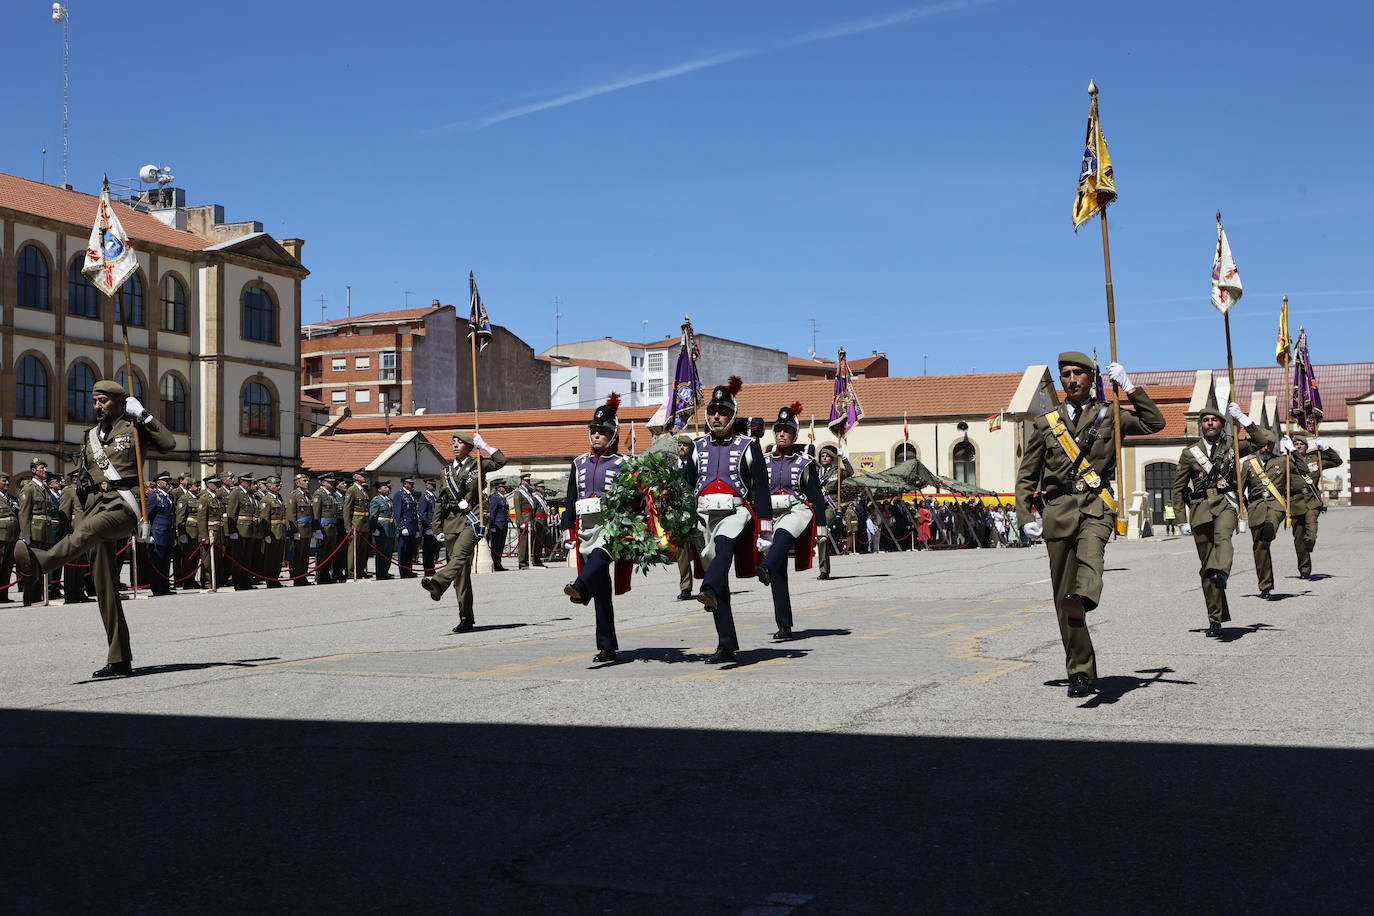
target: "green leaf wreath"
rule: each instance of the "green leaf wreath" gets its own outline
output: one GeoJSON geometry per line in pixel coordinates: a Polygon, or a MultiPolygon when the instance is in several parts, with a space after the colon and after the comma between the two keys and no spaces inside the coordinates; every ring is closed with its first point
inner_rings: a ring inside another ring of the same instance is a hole
{"type": "Polygon", "coordinates": [[[638,571],[646,574],[652,565],[672,563],[676,558],[676,548],[686,549],[697,540],[692,494],[680,470],[676,455],[665,452],[647,452],[625,462],[605,494],[605,535],[609,552],[615,560],[634,564],[638,571]],[[668,539],[665,545],[659,532],[668,539]]]}

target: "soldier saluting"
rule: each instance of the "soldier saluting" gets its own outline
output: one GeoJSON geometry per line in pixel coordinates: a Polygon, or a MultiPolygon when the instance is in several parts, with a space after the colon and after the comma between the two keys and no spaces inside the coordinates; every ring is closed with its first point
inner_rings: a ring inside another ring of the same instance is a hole
{"type": "Polygon", "coordinates": [[[500,450],[489,446],[479,433],[468,434],[460,431],[452,436],[453,461],[444,469],[436,501],[434,524],[436,537],[448,547],[448,562],[434,576],[421,578],[421,585],[436,602],[450,585],[454,585],[460,610],[460,623],[453,628],[454,633],[471,632],[475,627],[471,578],[471,560],[481,535],[479,514],[482,495],[479,475],[484,476],[505,466],[507,459],[500,450]],[[488,451],[490,458],[475,454],[474,449],[488,451]]]}
{"type": "Polygon", "coordinates": [[[1106,375],[1125,392],[1133,409],[1121,410],[1121,431],[1115,429],[1110,405],[1093,399],[1097,377],[1096,362],[1082,352],[1070,351],[1058,355],[1059,376],[1065,403],[1035,419],[1019,468],[1016,489],[1018,522],[1031,538],[1043,536],[1049,556],[1052,590],[1065,655],[1069,697],[1089,696],[1096,675],[1095,653],[1084,615],[1100,605],[1105,544],[1114,531],[1120,506],[1110,484],[1115,475],[1115,447],[1117,435],[1149,435],[1164,428],[1164,417],[1145,391],[1133,385],[1121,364],[1111,363],[1106,375]],[[1044,493],[1040,521],[1033,514],[1035,493],[1044,493]]]}
{"type": "Polygon", "coordinates": [[[138,526],[137,491],[138,485],[134,436],[138,436],[142,447],[165,453],[175,448],[175,438],[134,397],[127,396],[123,387],[116,381],[102,380],[94,384],[92,398],[98,422],[85,435],[78,466],[83,482],[82,514],[70,534],[50,549],[31,549],[20,541],[14,553],[21,571],[42,574],[88,552],[100,610],[108,641],[107,665],[94,672],[95,677],[126,676],[132,673],[130,641],[116,577],[116,545],[130,536],[138,526]]]}

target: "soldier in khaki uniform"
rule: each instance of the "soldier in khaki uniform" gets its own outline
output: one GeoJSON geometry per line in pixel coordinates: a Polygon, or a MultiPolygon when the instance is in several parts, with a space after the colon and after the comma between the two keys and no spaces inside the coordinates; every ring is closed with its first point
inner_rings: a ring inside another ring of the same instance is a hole
{"type": "Polygon", "coordinates": [[[1294,471],[1290,486],[1292,493],[1293,534],[1300,579],[1310,579],[1312,574],[1311,554],[1317,539],[1319,517],[1324,508],[1319,489],[1321,482],[1321,472],[1341,465],[1343,461],[1335,450],[1325,446],[1320,438],[1309,438],[1306,433],[1299,431],[1292,434],[1294,471]],[[1320,455],[1320,471],[1318,467],[1318,455],[1320,455]]]}
{"type": "Polygon", "coordinates": [[[82,477],[81,516],[72,533],[50,549],[32,549],[20,542],[15,552],[17,566],[27,573],[41,573],[89,553],[93,579],[109,646],[106,665],[94,673],[94,677],[127,676],[132,672],[129,634],[120,599],[119,582],[115,576],[117,544],[128,539],[138,526],[136,453],[133,438],[136,434],[144,451],[169,452],[175,447],[175,437],[145,410],[137,398],[128,397],[120,383],[103,379],[94,385],[92,397],[98,423],[85,436],[77,468],[82,477]]]}
{"type": "Polygon", "coordinates": [[[175,587],[182,589],[194,588],[194,584],[189,578],[202,554],[197,553],[201,536],[198,521],[199,482],[191,482],[189,473],[183,473],[179,479],[179,486],[171,490],[175,503],[174,518],[175,536],[173,574],[175,587]]]}
{"type": "Polygon", "coordinates": [[[19,508],[17,499],[10,493],[11,481],[9,473],[0,473],[0,602],[11,601],[8,588],[13,572],[13,553],[15,544],[19,539],[19,508]]]}
{"type": "MultiPolygon", "coordinates": [[[[203,539],[201,559],[201,584],[204,589],[215,590],[231,578],[225,567],[225,561],[220,552],[224,548],[226,519],[225,486],[217,474],[203,478],[204,488],[197,500],[196,525],[203,539]]],[[[226,474],[223,479],[232,481],[232,476],[226,474]]]]}
{"type": "MultiPolygon", "coordinates": [[[[35,457],[30,462],[31,477],[20,485],[19,496],[20,539],[31,547],[40,548],[50,547],[53,543],[50,525],[53,515],[47,484],[47,464],[43,459],[35,457]]],[[[23,580],[23,603],[25,607],[46,601],[47,582],[43,577],[36,577],[23,580]]]]}
{"type": "MultiPolygon", "coordinates": [[[[91,600],[86,593],[86,587],[89,576],[89,557],[70,560],[62,567],[64,604],[83,603],[91,600]]],[[[59,539],[68,536],[73,532],[82,512],[79,499],[79,476],[73,472],[68,485],[63,489],[59,498],[58,516],[60,520],[58,533],[59,539]]]]}
{"type": "MultiPolygon", "coordinates": [[[[679,575],[679,590],[677,601],[695,600],[693,574],[693,550],[684,545],[679,549],[676,561],[679,575]]],[[[694,439],[690,434],[683,432],[676,435],[675,440],[677,448],[678,465],[684,476],[688,474],[687,466],[691,461],[694,439]]]]}
{"type": "Polygon", "coordinates": [[[264,479],[265,491],[259,500],[258,509],[259,531],[262,535],[261,575],[267,577],[267,588],[282,588],[280,580],[288,534],[288,519],[285,501],[281,498],[282,480],[276,476],[269,476],[264,479]]]}
{"type": "MultiPolygon", "coordinates": [[[[1095,402],[1096,362],[1081,352],[1072,351],[1059,354],[1059,374],[1066,401],[1034,421],[1019,468],[1016,489],[1017,521],[1031,538],[1044,536],[1049,558],[1052,588],[1068,676],[1068,697],[1083,697],[1092,693],[1092,680],[1097,676],[1094,649],[1084,615],[1100,605],[1105,544],[1114,531],[1120,505],[1111,485],[1115,475],[1116,431],[1111,404],[1095,402]],[[1033,514],[1037,493],[1043,500],[1040,521],[1033,514]]],[[[1164,428],[1165,419],[1146,391],[1133,385],[1121,364],[1111,363],[1106,374],[1127,395],[1132,409],[1121,409],[1121,435],[1149,435],[1164,428]]]]}
{"type": "Polygon", "coordinates": [[[433,523],[436,537],[448,547],[448,562],[433,578],[423,577],[420,584],[436,602],[449,586],[454,585],[460,611],[460,623],[452,629],[456,634],[474,630],[473,592],[471,584],[471,562],[482,533],[473,526],[479,517],[482,496],[479,484],[478,460],[483,476],[505,466],[507,459],[500,450],[489,446],[479,433],[456,432],[452,438],[453,460],[444,470],[439,486],[433,523]],[[475,449],[488,451],[490,458],[474,454],[475,449]]]}
{"type": "Polygon", "coordinates": [[[290,554],[289,569],[293,587],[311,585],[307,574],[309,568],[311,547],[315,541],[317,530],[314,511],[314,503],[309,488],[309,476],[303,473],[295,475],[293,488],[286,498],[286,510],[290,531],[290,554]]]}
{"type": "Polygon", "coordinates": [[[844,479],[852,477],[854,473],[853,468],[847,457],[841,456],[836,446],[828,444],[821,447],[817,453],[817,468],[822,490],[826,496],[825,523],[829,532],[827,536],[817,538],[818,580],[827,580],[831,578],[831,558],[835,550],[835,537],[841,521],[836,511],[840,501],[839,487],[844,479]]]}
{"type": "Polygon", "coordinates": [[[333,473],[326,473],[320,477],[321,486],[315,491],[312,499],[313,511],[317,527],[315,541],[317,545],[316,560],[316,583],[321,584],[333,584],[341,580],[335,576],[336,562],[335,551],[342,535],[343,526],[335,497],[336,477],[333,473]]]}
{"type": "MultiPolygon", "coordinates": [[[[1258,452],[1242,460],[1242,479],[1244,484],[1247,521],[1252,538],[1252,548],[1261,600],[1270,600],[1274,582],[1274,577],[1270,545],[1284,524],[1287,513],[1283,492],[1291,458],[1286,454],[1275,454],[1275,444],[1270,442],[1259,448],[1258,452]]],[[[1278,447],[1281,452],[1286,447],[1281,443],[1278,447]]]]}
{"type": "Polygon", "coordinates": [[[352,531],[352,541],[347,548],[349,577],[354,580],[369,578],[365,565],[370,551],[363,539],[369,536],[370,504],[371,497],[367,488],[365,471],[360,470],[353,473],[352,478],[353,482],[348,488],[344,495],[343,517],[346,528],[352,531]]]}
{"type": "MultiPolygon", "coordinates": [[[[1200,563],[1199,573],[1209,622],[1205,635],[1218,638],[1222,635],[1221,624],[1231,619],[1226,590],[1233,559],[1232,538],[1238,525],[1237,474],[1232,443],[1224,434],[1225,416],[1217,409],[1207,408],[1200,412],[1199,427],[1203,438],[1181,452],[1172,498],[1176,514],[1189,520],[1181,526],[1181,534],[1193,536],[1200,563]]],[[[1251,422],[1235,403],[1227,405],[1227,415],[1246,428],[1248,439],[1239,445],[1242,460],[1273,440],[1271,435],[1251,422]]]]}
{"type": "Polygon", "coordinates": [[[237,485],[230,488],[225,500],[225,507],[228,536],[228,546],[235,590],[251,590],[256,584],[254,573],[260,566],[259,554],[261,543],[258,534],[257,502],[254,490],[255,482],[252,473],[239,475],[237,485]]]}

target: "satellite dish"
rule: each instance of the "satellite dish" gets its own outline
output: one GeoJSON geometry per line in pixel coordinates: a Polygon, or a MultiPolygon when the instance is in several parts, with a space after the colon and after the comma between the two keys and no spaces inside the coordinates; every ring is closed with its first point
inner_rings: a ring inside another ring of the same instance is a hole
{"type": "Polygon", "coordinates": [[[149,164],[142,167],[139,172],[140,181],[144,183],[154,183],[158,180],[159,170],[157,166],[153,164],[149,164]]]}

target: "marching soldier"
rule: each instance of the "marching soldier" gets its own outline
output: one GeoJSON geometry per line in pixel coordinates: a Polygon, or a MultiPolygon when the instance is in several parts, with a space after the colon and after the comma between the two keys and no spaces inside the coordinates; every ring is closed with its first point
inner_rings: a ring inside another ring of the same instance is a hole
{"type": "Polygon", "coordinates": [[[83,481],[82,514],[72,533],[50,549],[31,549],[21,541],[15,551],[17,565],[28,574],[40,574],[89,553],[93,580],[108,642],[107,665],[93,673],[95,677],[126,676],[132,673],[132,658],[128,630],[120,599],[119,583],[114,574],[116,547],[136,530],[139,519],[134,435],[139,436],[143,450],[169,452],[175,447],[175,437],[147,412],[137,398],[127,396],[123,387],[115,381],[101,380],[93,386],[92,398],[98,423],[86,433],[78,465],[83,481]]]}
{"type": "Polygon", "coordinates": [[[262,559],[261,574],[265,576],[267,588],[282,588],[280,578],[287,545],[288,529],[288,517],[285,501],[281,498],[282,480],[275,475],[264,478],[265,490],[258,504],[258,527],[262,537],[262,559]]]}
{"type": "Polygon", "coordinates": [[[348,574],[355,580],[369,577],[366,571],[367,548],[362,540],[369,535],[370,499],[366,487],[366,472],[361,470],[353,473],[352,482],[344,496],[343,515],[344,523],[352,532],[352,543],[347,547],[348,561],[348,574]]]}
{"type": "MultiPolygon", "coordinates": [[[[223,548],[226,519],[225,486],[219,475],[211,475],[203,478],[204,488],[197,500],[196,527],[204,540],[202,545],[201,582],[202,588],[216,590],[228,579],[222,557],[214,554],[223,548]]],[[[223,480],[232,480],[232,476],[226,473],[223,480]]]]}
{"type": "Polygon", "coordinates": [[[795,445],[799,430],[798,415],[802,408],[800,402],[780,409],[773,427],[775,446],[765,453],[773,517],[773,539],[760,570],[760,580],[771,587],[777,629],[773,636],[774,640],[784,641],[792,638],[793,618],[787,576],[789,554],[795,552],[795,567],[800,572],[812,566],[814,543],[829,536],[823,512],[826,505],[815,463],[806,452],[795,445]]]}
{"type": "Polygon", "coordinates": [[[1133,409],[1121,409],[1121,430],[1115,428],[1112,405],[1094,402],[1097,362],[1079,351],[1061,352],[1057,361],[1065,403],[1035,419],[1019,468],[1016,490],[1018,522],[1032,539],[1043,535],[1048,549],[1053,594],[1061,637],[1065,650],[1069,697],[1088,697],[1097,674],[1094,650],[1084,615],[1100,605],[1105,544],[1114,530],[1120,504],[1110,485],[1115,476],[1116,435],[1149,435],[1164,428],[1164,417],[1145,391],[1133,385],[1121,364],[1111,363],[1106,374],[1126,394],[1133,409]],[[1044,504],[1039,521],[1033,514],[1035,493],[1042,492],[1044,504]]]}
{"type": "Polygon", "coordinates": [[[175,505],[168,491],[171,483],[170,472],[163,471],[157,475],[147,494],[147,516],[150,524],[152,540],[146,546],[145,556],[148,561],[147,580],[152,595],[163,596],[171,594],[171,564],[172,548],[175,541],[175,505]]]}
{"type": "Polygon", "coordinates": [[[536,516],[538,511],[529,473],[522,473],[519,478],[519,485],[511,501],[519,531],[517,549],[518,569],[527,569],[530,565],[543,566],[541,543],[537,535],[536,516]]]}
{"type": "Polygon", "coordinates": [[[375,573],[378,580],[388,580],[392,578],[390,571],[391,560],[396,538],[396,528],[390,484],[384,481],[376,483],[377,495],[373,497],[369,505],[369,536],[372,540],[375,556],[375,573]]]}
{"type": "Polygon", "coordinates": [[[1300,579],[1310,579],[1312,574],[1311,553],[1316,543],[1320,513],[1325,510],[1320,493],[1321,471],[1340,466],[1343,462],[1336,450],[1325,446],[1320,438],[1309,438],[1305,432],[1299,430],[1290,436],[1293,445],[1294,479],[1290,482],[1292,501],[1293,534],[1300,579]],[[1319,472],[1317,455],[1321,456],[1319,472]]]}
{"type": "Polygon", "coordinates": [[[420,537],[422,564],[425,575],[433,575],[437,563],[439,542],[434,534],[433,527],[436,499],[435,488],[437,481],[431,477],[424,481],[425,489],[417,498],[417,523],[420,537]]]}
{"type": "Polygon", "coordinates": [[[175,497],[175,518],[176,536],[174,568],[175,586],[181,589],[190,589],[195,585],[190,579],[194,572],[197,556],[204,560],[204,553],[197,554],[202,536],[199,524],[199,506],[200,482],[192,480],[187,472],[180,477],[181,485],[173,490],[175,497]]]}
{"type": "MultiPolygon", "coordinates": [[[[31,477],[20,485],[19,495],[20,539],[30,547],[43,548],[52,546],[50,524],[53,514],[47,484],[47,462],[35,456],[30,463],[31,477]]],[[[26,608],[45,600],[47,584],[41,577],[23,581],[23,603],[26,608]]]]}
{"type": "MultiPolygon", "coordinates": [[[[678,552],[677,561],[679,576],[679,592],[676,600],[691,600],[695,598],[693,587],[693,564],[692,551],[684,545],[678,552]]],[[[690,434],[683,432],[675,437],[679,467],[685,477],[689,472],[685,469],[693,461],[692,456],[694,440],[690,434]]]]}
{"type": "Polygon", "coordinates": [[[286,513],[289,521],[291,550],[289,570],[293,587],[312,585],[308,577],[311,548],[314,543],[317,530],[314,511],[314,501],[309,489],[309,475],[299,472],[294,479],[294,487],[286,499],[286,513]]]}
{"type": "MultiPolygon", "coordinates": [[[[1181,527],[1181,534],[1193,536],[1200,563],[1199,572],[1209,623],[1205,636],[1221,638],[1221,624],[1231,619],[1226,590],[1233,559],[1232,539],[1238,523],[1237,471],[1229,438],[1224,434],[1225,416],[1217,409],[1207,408],[1200,412],[1199,427],[1203,438],[1181,452],[1172,498],[1176,513],[1188,519],[1181,527]]],[[[1229,403],[1226,413],[1247,431],[1248,439],[1239,446],[1242,460],[1273,439],[1270,434],[1253,423],[1235,403],[1229,403]]]]}
{"type": "Polygon", "coordinates": [[[10,493],[11,481],[9,473],[0,473],[0,602],[10,602],[9,587],[14,566],[14,547],[20,536],[19,509],[18,500],[10,493]]]}
{"type": "Polygon", "coordinates": [[[1273,441],[1266,443],[1242,462],[1242,477],[1245,489],[1247,521],[1252,538],[1252,548],[1261,600],[1269,600],[1274,586],[1274,578],[1270,545],[1283,525],[1287,512],[1282,490],[1291,458],[1285,453],[1276,455],[1273,441]]]}
{"type": "Polygon", "coordinates": [[[713,614],[718,637],[717,650],[705,660],[709,665],[733,662],[738,645],[730,601],[729,576],[732,565],[738,578],[756,576],[758,556],[771,548],[772,512],[767,470],[758,440],[734,433],[734,419],[738,409],[735,396],[742,387],[741,379],[732,375],[729,385],[716,386],[706,409],[707,434],[694,441],[692,460],[686,471],[697,501],[697,525],[703,536],[700,560],[705,565],[703,583],[696,598],[713,614]]]}
{"type": "Polygon", "coordinates": [[[343,527],[339,508],[335,499],[337,476],[331,472],[320,476],[320,485],[313,494],[312,507],[317,526],[313,543],[317,544],[315,577],[317,584],[332,584],[341,580],[335,575],[335,552],[342,536],[343,527]]]}
{"type": "Polygon", "coordinates": [[[489,528],[487,535],[487,541],[493,564],[493,571],[507,571],[502,562],[510,521],[510,511],[506,496],[507,488],[504,483],[498,483],[493,486],[488,502],[487,516],[489,528]]]}
{"type": "Polygon", "coordinates": [[[260,541],[258,537],[257,504],[254,489],[255,482],[251,473],[238,475],[237,485],[230,488],[225,500],[225,508],[234,590],[252,590],[256,584],[254,575],[260,564],[259,557],[260,541]]]}
{"type": "Polygon", "coordinates": [[[504,467],[507,459],[500,450],[489,446],[479,433],[469,433],[455,432],[452,439],[453,460],[445,469],[437,496],[434,525],[436,537],[448,547],[448,562],[432,577],[422,578],[420,585],[438,602],[447,588],[453,584],[460,611],[460,622],[452,629],[455,634],[474,630],[473,592],[471,582],[471,560],[482,533],[478,515],[480,508],[479,461],[482,476],[504,467]],[[487,451],[490,458],[474,454],[475,449],[487,451]]]}
{"type": "MultiPolygon", "coordinates": [[[[89,576],[89,565],[87,557],[76,557],[63,565],[63,595],[65,604],[84,603],[91,600],[86,593],[86,586],[89,576]]],[[[81,518],[81,509],[79,497],[79,475],[72,473],[69,485],[64,488],[59,499],[59,539],[70,535],[81,518]]]]}
{"type": "Polygon", "coordinates": [[[400,578],[415,578],[414,568],[419,538],[419,499],[414,491],[414,478],[410,476],[401,478],[401,485],[392,498],[391,514],[397,534],[396,547],[396,559],[400,578]]]}
{"type": "Polygon", "coordinates": [[[819,483],[825,496],[824,523],[827,530],[826,536],[817,536],[817,553],[819,569],[818,580],[827,580],[831,578],[831,558],[836,548],[833,532],[842,524],[837,508],[841,503],[839,489],[843,479],[853,476],[853,469],[847,457],[841,456],[838,447],[828,443],[819,449],[816,460],[819,483]]]}

